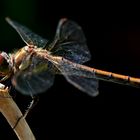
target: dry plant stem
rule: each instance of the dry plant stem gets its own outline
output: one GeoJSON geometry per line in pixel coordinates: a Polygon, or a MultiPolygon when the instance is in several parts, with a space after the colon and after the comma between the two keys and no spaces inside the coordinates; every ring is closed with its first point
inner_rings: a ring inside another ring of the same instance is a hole
{"type": "Polygon", "coordinates": [[[5,89],[0,89],[0,110],[1,112],[4,116],[10,125],[10,126],[15,129],[13,129],[17,136],[19,140],[35,140],[35,138],[25,119],[24,118],[20,110],[10,95],[9,96],[8,88],[5,89]],[[18,124],[17,122],[18,120],[18,124]]]}

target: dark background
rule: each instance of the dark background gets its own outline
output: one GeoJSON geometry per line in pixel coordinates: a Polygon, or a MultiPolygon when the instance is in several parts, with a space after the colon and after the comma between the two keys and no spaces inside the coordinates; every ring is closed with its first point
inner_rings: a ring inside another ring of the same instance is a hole
{"type": "MultiPolygon", "coordinates": [[[[36,0],[25,0],[21,1],[15,0],[6,0],[0,2],[0,50],[6,51],[8,53],[25,45],[19,36],[5,21],[5,17],[8,16],[20,22],[30,28],[35,32],[49,39],[53,38],[57,24],[60,18],[66,17],[75,21],[80,25],[81,25],[87,38],[87,43],[93,57],[91,61],[87,63],[87,64],[96,68],[136,77],[140,77],[139,71],[140,71],[139,55],[140,49],[140,32],[139,9],[129,6],[115,3],[94,3],[87,1],[78,2],[74,1],[67,1],[63,2],[36,0]]],[[[120,135],[122,132],[124,135],[123,129],[131,124],[135,124],[135,120],[127,122],[129,115],[137,116],[137,111],[131,114],[129,111],[134,109],[139,106],[140,98],[140,89],[117,84],[100,81],[100,88],[99,86],[100,93],[98,97],[92,98],[78,90],[68,83],[66,81],[62,76],[57,76],[53,87],[43,94],[39,95],[39,102],[26,118],[31,128],[37,139],[43,140],[60,139],[78,139],[82,138],[87,139],[92,139],[96,136],[100,137],[103,135],[107,138],[111,138],[110,133],[113,133],[115,137],[120,135]],[[114,131],[115,127],[119,127],[119,131],[114,131]],[[124,123],[117,123],[119,118],[124,123]],[[120,116],[116,119],[114,118],[118,115],[120,116]],[[123,111],[119,111],[121,107],[123,111]],[[108,133],[104,133],[106,129],[108,133]]],[[[1,114],[0,121],[0,138],[11,139],[16,139],[15,135],[1,114]]],[[[23,112],[31,100],[31,98],[22,95],[13,89],[13,91],[16,95],[15,100],[23,112]]]]}

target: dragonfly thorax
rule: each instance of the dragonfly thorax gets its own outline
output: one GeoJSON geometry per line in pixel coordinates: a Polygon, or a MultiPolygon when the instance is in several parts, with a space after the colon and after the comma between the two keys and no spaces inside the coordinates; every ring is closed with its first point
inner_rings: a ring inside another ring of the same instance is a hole
{"type": "Polygon", "coordinates": [[[14,60],[13,61],[15,69],[25,69],[25,66],[26,68],[29,64],[30,58],[34,52],[34,50],[36,47],[37,46],[29,45],[31,46],[26,46],[22,48],[14,54],[14,60]]]}

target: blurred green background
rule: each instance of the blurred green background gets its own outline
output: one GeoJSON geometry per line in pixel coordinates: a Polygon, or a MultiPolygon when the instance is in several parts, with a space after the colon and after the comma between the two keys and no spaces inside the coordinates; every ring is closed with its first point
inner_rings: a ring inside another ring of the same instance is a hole
{"type": "Polygon", "coordinates": [[[15,32],[8,27],[10,27],[5,21],[5,17],[9,16],[7,17],[13,18],[25,23],[29,23],[27,24],[30,25],[35,22],[35,9],[36,1],[30,0],[31,1],[25,0],[21,1],[17,0],[4,0],[6,1],[1,1],[0,8],[0,21],[1,29],[0,27],[1,49],[3,49],[9,51],[11,51],[12,48],[14,48],[14,46],[11,46],[17,42],[17,46],[16,47],[19,45],[21,46],[19,43],[18,39],[20,38],[16,39],[17,38],[16,34],[14,34],[15,32]],[[8,49],[6,48],[5,47],[5,46],[9,46],[8,49]],[[8,44],[12,43],[11,44],[11,45],[8,44]]]}

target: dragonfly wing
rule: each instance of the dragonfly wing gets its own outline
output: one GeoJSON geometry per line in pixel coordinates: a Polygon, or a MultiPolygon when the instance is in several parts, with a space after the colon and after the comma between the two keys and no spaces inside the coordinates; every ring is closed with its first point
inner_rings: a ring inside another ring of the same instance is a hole
{"type": "Polygon", "coordinates": [[[22,93],[26,95],[33,95],[38,94],[44,92],[52,86],[54,82],[54,75],[53,71],[51,71],[52,64],[50,62],[46,61],[43,60],[38,57],[33,57],[31,63],[28,68],[24,69],[25,70],[20,70],[14,74],[13,78],[12,79],[12,83],[17,90],[22,93]]]}
{"type": "Polygon", "coordinates": [[[77,76],[71,75],[73,76],[69,76],[65,74],[64,75],[67,81],[80,90],[86,93],[91,96],[97,96],[99,94],[98,89],[98,80],[90,78],[88,78],[77,76]]]}
{"type": "Polygon", "coordinates": [[[91,68],[85,66],[80,64],[74,63],[70,61],[65,59],[60,59],[62,60],[58,62],[60,63],[54,63],[55,66],[59,69],[66,79],[66,80],[77,88],[86,93],[92,96],[97,96],[98,94],[98,80],[96,78],[94,71],[91,70],[91,68]]]}
{"type": "Polygon", "coordinates": [[[24,42],[28,45],[34,45],[38,47],[45,47],[48,41],[49,40],[47,40],[36,34],[26,27],[15,21],[10,19],[11,18],[6,18],[6,20],[18,33],[21,37],[24,42]]]}
{"type": "Polygon", "coordinates": [[[78,24],[73,21],[65,19],[61,19],[58,24],[57,30],[56,31],[56,35],[54,41],[55,43],[57,39],[57,42],[55,46],[54,46],[52,50],[51,50],[54,55],[61,56],[71,61],[79,63],[83,63],[91,59],[91,55],[88,48],[86,43],[86,39],[84,34],[81,28],[78,24]]]}

